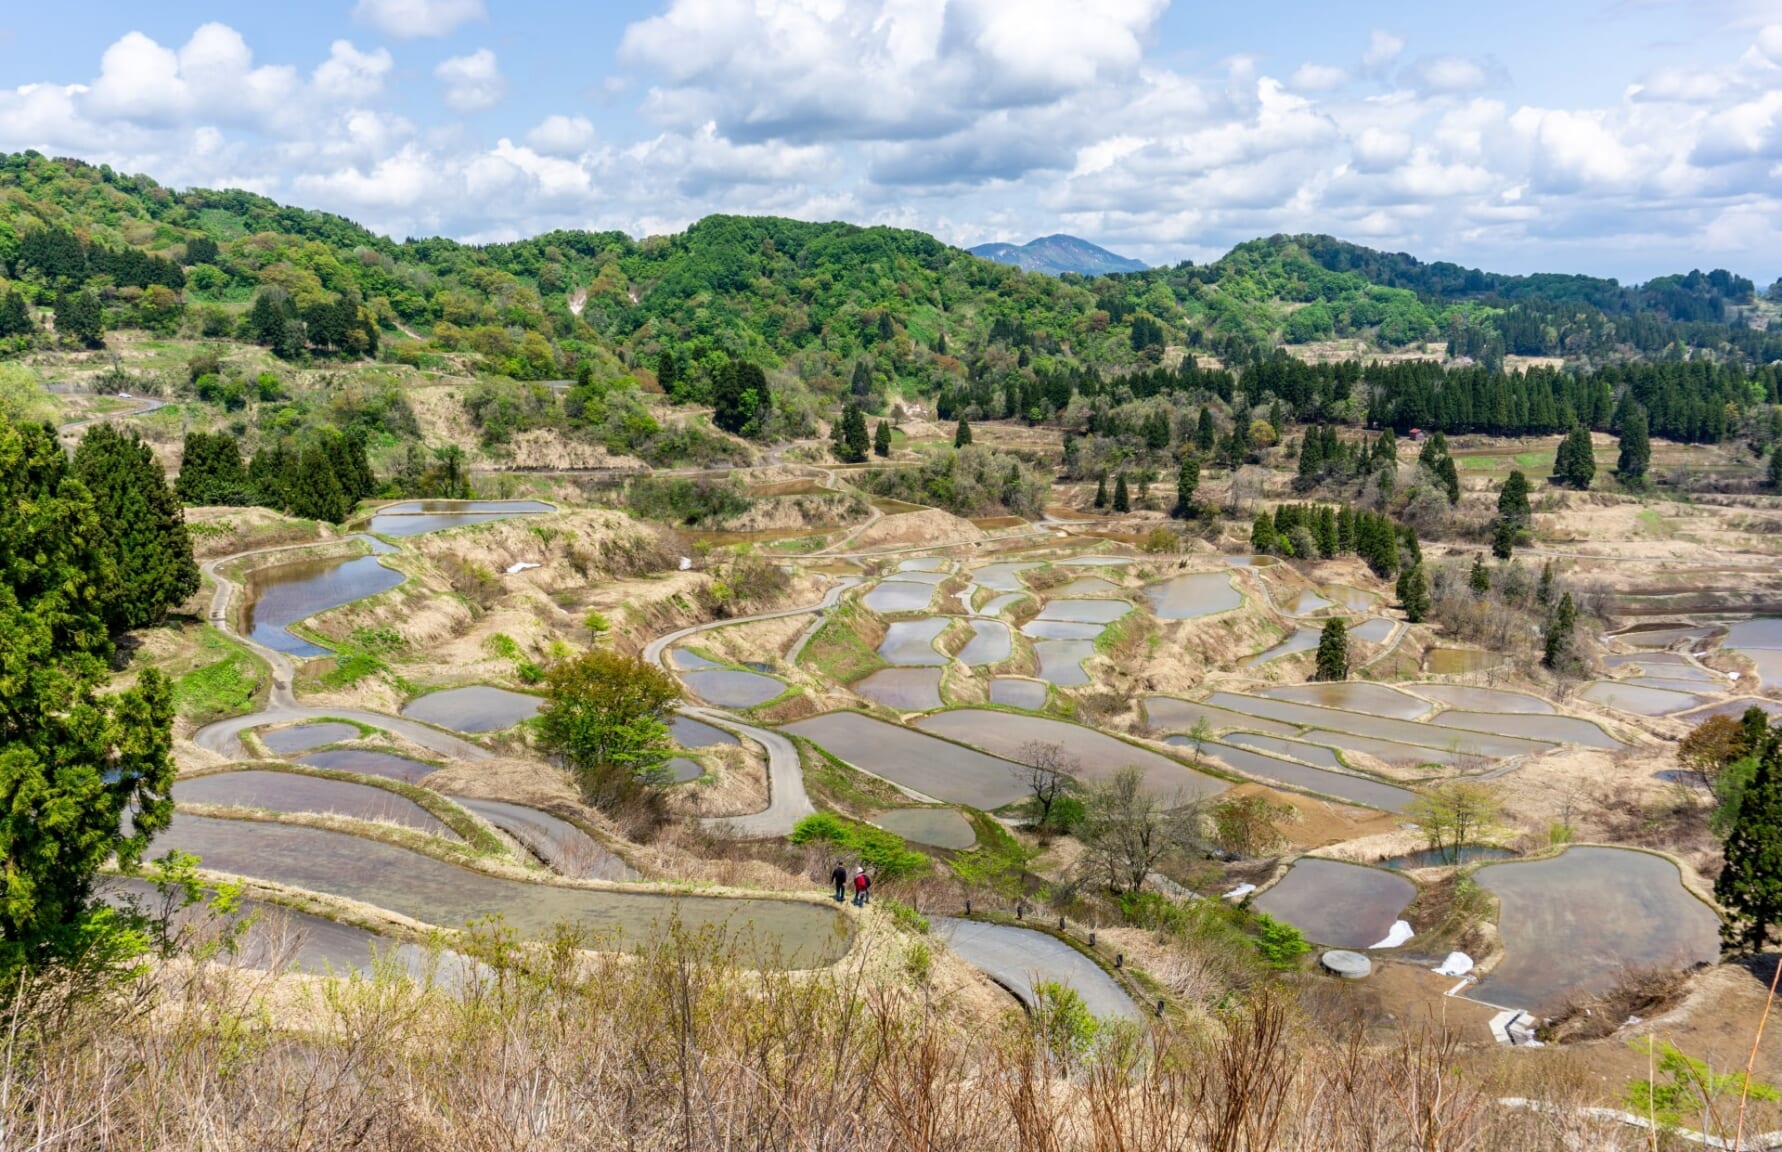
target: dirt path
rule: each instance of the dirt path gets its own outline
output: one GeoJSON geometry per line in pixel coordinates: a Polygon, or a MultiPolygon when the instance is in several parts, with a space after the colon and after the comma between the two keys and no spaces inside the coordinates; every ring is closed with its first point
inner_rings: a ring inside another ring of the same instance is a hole
{"type": "Polygon", "coordinates": [[[1029,1007],[1034,1007],[1036,984],[1055,983],[1074,989],[1093,1016],[1138,1021],[1142,1015],[1129,996],[1097,964],[1071,946],[1045,933],[1003,925],[943,917],[934,919],[935,930],[959,956],[988,975],[1029,1007]]]}
{"type": "MultiPolygon", "coordinates": [[[[132,397],[140,405],[133,409],[92,415],[58,426],[58,433],[65,433],[97,423],[117,419],[146,415],[167,406],[168,401],[144,397],[132,397]]],[[[96,396],[99,394],[69,394],[76,395],[96,396]]]]}

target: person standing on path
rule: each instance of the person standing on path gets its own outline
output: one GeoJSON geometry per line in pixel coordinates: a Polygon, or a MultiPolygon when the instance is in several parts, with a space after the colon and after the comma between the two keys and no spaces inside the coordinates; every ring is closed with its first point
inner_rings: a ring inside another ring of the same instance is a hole
{"type": "Polygon", "coordinates": [[[870,880],[865,872],[864,867],[858,867],[854,877],[854,889],[855,893],[853,902],[856,907],[863,907],[868,903],[870,892],[870,880]]]}
{"type": "Polygon", "coordinates": [[[834,889],[834,899],[838,902],[844,901],[848,875],[844,861],[838,860],[832,870],[831,877],[834,889]]]}

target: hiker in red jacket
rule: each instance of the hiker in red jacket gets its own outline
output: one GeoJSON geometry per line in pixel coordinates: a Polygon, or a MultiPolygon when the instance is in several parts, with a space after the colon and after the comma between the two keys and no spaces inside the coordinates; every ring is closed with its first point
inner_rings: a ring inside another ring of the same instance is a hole
{"type": "Polygon", "coordinates": [[[864,868],[860,867],[856,871],[854,879],[854,889],[855,893],[853,902],[856,907],[863,907],[868,903],[870,892],[870,880],[866,874],[864,868]]]}

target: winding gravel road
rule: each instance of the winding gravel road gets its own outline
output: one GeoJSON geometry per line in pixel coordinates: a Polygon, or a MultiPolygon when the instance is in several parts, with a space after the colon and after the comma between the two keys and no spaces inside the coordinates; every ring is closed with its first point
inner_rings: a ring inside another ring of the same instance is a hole
{"type": "Polygon", "coordinates": [[[935,930],[958,955],[1010,991],[1028,1007],[1034,1007],[1034,985],[1044,981],[1071,987],[1082,999],[1086,1008],[1098,1018],[1141,1020],[1141,1013],[1126,992],[1096,963],[1066,943],[1042,932],[1010,926],[945,917],[933,920],[935,930]]]}

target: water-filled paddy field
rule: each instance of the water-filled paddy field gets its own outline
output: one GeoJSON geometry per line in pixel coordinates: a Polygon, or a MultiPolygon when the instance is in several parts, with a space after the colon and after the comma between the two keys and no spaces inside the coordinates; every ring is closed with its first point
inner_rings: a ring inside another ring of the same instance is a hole
{"type": "Polygon", "coordinates": [[[887,811],[873,818],[875,824],[909,841],[950,850],[963,850],[971,848],[976,842],[976,834],[969,821],[954,808],[907,808],[887,811]]]}
{"type": "Polygon", "coordinates": [[[1150,604],[1152,613],[1160,619],[1192,619],[1240,607],[1244,599],[1227,572],[1185,574],[1147,586],[1143,591],[1150,604]]]}
{"type": "Polygon", "coordinates": [[[437,817],[412,800],[380,787],[292,772],[250,769],[209,775],[177,781],[172,791],[176,804],[197,803],[289,813],[333,814],[361,820],[398,824],[437,837],[460,839],[437,817]]]}
{"type": "Polygon", "coordinates": [[[400,572],[384,566],[375,556],[302,560],[258,569],[244,579],[245,630],[249,639],[264,647],[303,658],[328,654],[329,650],[301,638],[288,631],[289,626],[328,609],[335,608],[396,587],[407,578],[400,572]]]}
{"type": "Polygon", "coordinates": [[[898,711],[926,711],[940,708],[942,704],[940,693],[942,668],[910,668],[894,667],[879,670],[854,683],[851,689],[858,695],[898,711]]]}
{"type": "Polygon", "coordinates": [[[484,685],[473,685],[429,694],[412,701],[401,710],[404,716],[461,733],[481,733],[509,728],[536,715],[544,702],[542,698],[484,685]]]}
{"type": "Polygon", "coordinates": [[[885,580],[863,595],[862,602],[868,609],[881,614],[924,611],[930,607],[936,590],[935,585],[921,581],[905,579],[885,580]]]}
{"type": "Polygon", "coordinates": [[[1035,711],[1044,710],[1049,692],[1045,683],[1013,677],[998,677],[991,680],[989,686],[989,697],[992,703],[1035,711]]]}
{"type": "Polygon", "coordinates": [[[1379,869],[1338,861],[1306,857],[1296,861],[1280,881],[1252,899],[1251,906],[1297,928],[1312,942],[1342,948],[1370,948],[1385,939],[1395,921],[1416,896],[1416,886],[1404,877],[1379,869]]]}
{"type": "Polygon", "coordinates": [[[423,500],[390,505],[373,514],[368,527],[371,532],[394,537],[406,537],[521,516],[555,512],[553,505],[537,501],[479,501],[423,500]]]}
{"type": "MultiPolygon", "coordinates": [[[[1231,743],[1207,743],[1202,753],[1213,757],[1234,771],[1269,782],[1314,792],[1350,803],[1392,812],[1402,812],[1415,798],[1415,794],[1406,789],[1371,779],[1296,763],[1240,745],[1235,737],[1231,743]]],[[[1170,736],[1165,742],[1175,746],[1191,747],[1188,737],[1170,736]]]]}
{"type": "Polygon", "coordinates": [[[281,755],[303,752],[329,744],[356,739],[362,734],[355,725],[334,721],[316,723],[309,723],[280,728],[261,729],[256,732],[257,739],[271,752],[281,755]]]}
{"type": "Polygon", "coordinates": [[[437,770],[436,766],[391,753],[371,749],[345,748],[314,752],[296,759],[295,763],[312,767],[382,777],[409,783],[415,783],[437,770]]]}
{"type": "Polygon", "coordinates": [[[715,669],[682,674],[681,680],[692,694],[711,704],[726,708],[741,708],[752,707],[772,699],[786,690],[784,682],[757,672],[734,669],[715,669]]]}
{"type": "Polygon", "coordinates": [[[974,635],[957,654],[957,658],[968,666],[977,667],[1000,663],[1010,659],[1012,652],[1012,635],[1007,624],[1000,621],[975,619],[968,622],[973,631],[974,635]]]}
{"type": "Polygon", "coordinates": [[[1077,776],[1085,780],[1107,779],[1123,766],[1134,765],[1144,771],[1146,786],[1160,796],[1206,796],[1225,789],[1224,782],[1198,772],[1170,758],[1090,728],[1053,719],[977,709],[960,709],[927,716],[915,722],[915,728],[962,742],[1008,760],[1021,762],[1024,746],[1035,742],[1061,745],[1065,754],[1078,760],[1077,776]]]}
{"type": "Polygon", "coordinates": [[[992,810],[1027,796],[1025,770],[1017,764],[904,727],[850,712],[834,712],[785,725],[783,730],[811,741],[844,762],[937,801],[992,810]]]}
{"type": "Polygon", "coordinates": [[[512,803],[477,798],[455,797],[455,801],[509,835],[519,844],[558,874],[574,878],[632,882],[640,878],[637,872],[575,825],[544,811],[512,803]]]}
{"type": "Polygon", "coordinates": [[[888,625],[885,637],[878,650],[878,655],[888,663],[899,666],[944,666],[950,659],[934,646],[934,642],[951,625],[951,619],[946,617],[930,617],[921,619],[896,621],[888,625]]]}

